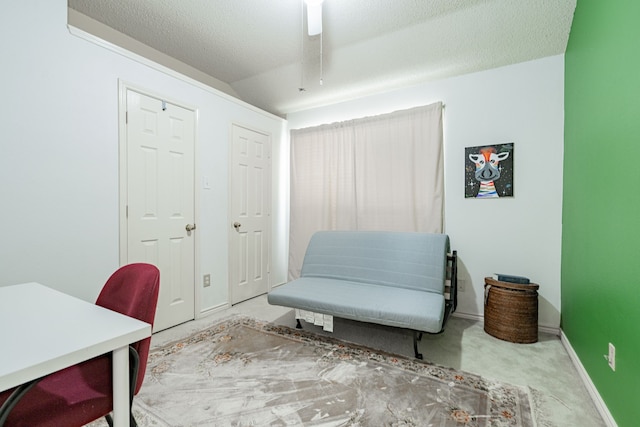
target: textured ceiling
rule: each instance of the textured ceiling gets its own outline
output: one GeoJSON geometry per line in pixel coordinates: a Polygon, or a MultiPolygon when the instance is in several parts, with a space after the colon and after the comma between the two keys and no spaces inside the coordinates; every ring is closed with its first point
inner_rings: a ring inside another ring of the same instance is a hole
{"type": "Polygon", "coordinates": [[[577,0],[325,0],[323,7],[323,36],[307,37],[304,25],[302,0],[69,0],[69,7],[229,85],[242,100],[278,115],[429,81],[564,53],[577,0]],[[324,85],[320,85],[321,70],[324,85]],[[320,63],[321,44],[323,55],[320,63]]]}

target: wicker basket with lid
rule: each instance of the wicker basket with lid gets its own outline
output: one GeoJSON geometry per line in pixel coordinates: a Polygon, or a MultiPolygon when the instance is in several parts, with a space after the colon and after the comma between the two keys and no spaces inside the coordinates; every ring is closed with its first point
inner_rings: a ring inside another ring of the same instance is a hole
{"type": "Polygon", "coordinates": [[[489,334],[500,339],[516,343],[533,343],[538,341],[538,284],[519,284],[500,281],[487,277],[485,277],[484,331],[489,334]]]}

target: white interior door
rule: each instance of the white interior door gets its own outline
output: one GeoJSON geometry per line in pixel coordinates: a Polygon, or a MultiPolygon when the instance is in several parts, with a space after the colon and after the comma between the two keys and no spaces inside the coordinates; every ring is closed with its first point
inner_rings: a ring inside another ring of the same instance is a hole
{"type": "Polygon", "coordinates": [[[127,222],[127,263],[144,262],[156,265],[160,271],[160,291],[154,331],[159,331],[194,318],[194,292],[195,249],[194,182],[195,113],[191,110],[127,88],[126,95],[126,130],[127,222]]]}
{"type": "Polygon", "coordinates": [[[232,305],[265,293],[268,289],[270,253],[270,184],[270,136],[233,124],[232,139],[230,194],[231,223],[230,228],[230,290],[232,305]]]}

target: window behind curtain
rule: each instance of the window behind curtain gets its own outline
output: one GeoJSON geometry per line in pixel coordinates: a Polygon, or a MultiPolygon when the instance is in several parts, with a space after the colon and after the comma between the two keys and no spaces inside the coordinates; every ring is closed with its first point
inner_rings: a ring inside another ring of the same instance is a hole
{"type": "Polygon", "coordinates": [[[442,102],[368,118],[291,131],[291,200],[288,280],[298,278],[305,251],[312,234],[320,230],[373,230],[427,232],[441,233],[443,228],[444,175],[443,170],[442,102]]]}

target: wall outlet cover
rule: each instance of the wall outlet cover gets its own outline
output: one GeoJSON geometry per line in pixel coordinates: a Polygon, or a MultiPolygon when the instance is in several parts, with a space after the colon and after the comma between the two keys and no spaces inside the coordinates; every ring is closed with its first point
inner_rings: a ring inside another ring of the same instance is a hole
{"type": "Polygon", "coordinates": [[[615,346],[611,343],[609,343],[608,352],[608,363],[612,370],[615,371],[615,346]]]}

